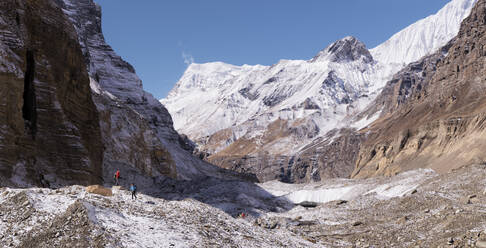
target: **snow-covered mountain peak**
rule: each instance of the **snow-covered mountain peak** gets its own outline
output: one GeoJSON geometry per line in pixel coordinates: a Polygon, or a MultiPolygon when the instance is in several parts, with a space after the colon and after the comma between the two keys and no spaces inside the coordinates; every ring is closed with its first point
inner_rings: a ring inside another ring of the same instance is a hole
{"type": "Polygon", "coordinates": [[[374,59],[384,64],[395,64],[402,67],[412,62],[416,61],[422,57],[438,49],[443,46],[458,33],[460,24],[469,14],[473,6],[477,0],[452,0],[435,14],[425,18],[411,25],[394,35],[390,39],[378,46],[370,50],[374,59]]]}
{"type": "Polygon", "coordinates": [[[376,48],[368,50],[362,42],[350,35],[333,43],[318,53],[312,60],[282,60],[271,66],[235,66],[219,62],[191,65],[167,97],[161,101],[169,110],[173,118],[175,128],[200,144],[204,150],[214,154],[224,150],[231,154],[241,151],[245,146],[249,147],[245,152],[250,154],[264,151],[273,154],[292,154],[316,137],[320,137],[331,130],[344,127],[363,128],[379,116],[371,116],[363,121],[354,121],[353,116],[363,110],[379,93],[388,80],[406,64],[434,52],[457,35],[461,21],[470,13],[472,6],[476,0],[454,0],[435,15],[424,19],[410,26],[376,48]],[[277,135],[274,133],[276,129],[285,131],[277,135]],[[229,146],[233,144],[241,145],[237,148],[229,146]]]}
{"type": "Polygon", "coordinates": [[[317,54],[311,61],[312,62],[321,61],[342,62],[356,61],[362,59],[364,63],[369,63],[373,62],[373,58],[364,43],[363,43],[354,37],[348,36],[335,42],[324,49],[317,54]]]}

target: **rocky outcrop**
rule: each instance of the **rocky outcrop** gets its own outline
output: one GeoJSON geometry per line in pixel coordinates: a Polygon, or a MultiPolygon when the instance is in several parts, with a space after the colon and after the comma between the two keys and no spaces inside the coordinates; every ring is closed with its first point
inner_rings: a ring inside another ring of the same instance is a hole
{"type": "Polygon", "coordinates": [[[239,141],[235,142],[235,147],[229,146],[230,149],[240,150],[240,154],[235,151],[225,151],[206,157],[210,162],[221,167],[243,173],[255,174],[260,182],[264,182],[274,180],[290,183],[303,183],[320,181],[326,179],[340,177],[349,178],[353,170],[358,153],[360,143],[365,137],[353,130],[343,129],[330,132],[328,136],[315,139],[313,142],[299,150],[295,155],[290,156],[283,154],[277,156],[263,152],[257,152],[264,149],[258,149],[253,153],[244,154],[246,148],[251,147],[250,143],[243,144],[239,141]]]}
{"type": "Polygon", "coordinates": [[[320,52],[320,53],[311,60],[312,62],[319,61],[324,58],[329,59],[333,62],[345,62],[354,61],[362,59],[366,63],[373,63],[373,58],[369,51],[363,43],[354,37],[349,36],[342,39],[334,43],[320,52]]]}
{"type": "Polygon", "coordinates": [[[69,183],[89,184],[100,183],[102,179],[102,170],[103,150],[98,113],[92,99],[88,73],[84,64],[85,60],[78,42],[75,30],[60,9],[48,0],[33,1],[29,0],[16,1],[12,0],[4,0],[0,4],[0,90],[0,184],[14,186],[37,185],[52,186],[69,183]]]}
{"type": "Polygon", "coordinates": [[[362,118],[366,116],[372,116],[376,114],[382,117],[386,115],[391,114],[398,110],[405,105],[416,101],[420,101],[422,90],[428,86],[428,84],[437,70],[437,65],[447,54],[451,46],[455,43],[455,39],[452,39],[449,43],[436,52],[408,65],[394,76],[385,86],[373,103],[368,106],[366,110],[359,114],[358,118],[362,118]]]}
{"type": "Polygon", "coordinates": [[[86,188],[86,192],[94,194],[96,194],[104,196],[111,196],[113,195],[112,190],[111,188],[107,188],[100,185],[91,185],[87,187],[86,188]]]}
{"type": "Polygon", "coordinates": [[[349,178],[354,168],[355,163],[359,150],[359,146],[364,139],[364,135],[357,133],[352,129],[342,129],[329,132],[326,137],[320,137],[299,151],[298,155],[294,159],[292,168],[297,176],[298,180],[293,180],[299,183],[322,181],[331,178],[349,178]]]}
{"type": "Polygon", "coordinates": [[[437,60],[436,65],[436,70],[425,70],[427,75],[414,83],[410,83],[412,90],[406,94],[409,100],[403,100],[404,94],[400,94],[401,83],[409,81],[404,73],[399,80],[390,83],[389,88],[395,89],[386,102],[394,103],[383,106],[392,106],[393,112],[386,114],[368,129],[362,131],[368,133],[368,139],[361,147],[356,169],[353,173],[353,177],[364,177],[395,174],[401,171],[419,167],[427,167],[443,172],[472,163],[485,161],[486,157],[482,149],[486,144],[486,134],[484,130],[484,122],[486,118],[486,101],[484,87],[485,83],[484,74],[485,62],[484,57],[486,53],[483,48],[486,43],[486,1],[482,0],[477,2],[470,16],[463,21],[460,31],[457,37],[448,48],[446,56],[437,60]]]}

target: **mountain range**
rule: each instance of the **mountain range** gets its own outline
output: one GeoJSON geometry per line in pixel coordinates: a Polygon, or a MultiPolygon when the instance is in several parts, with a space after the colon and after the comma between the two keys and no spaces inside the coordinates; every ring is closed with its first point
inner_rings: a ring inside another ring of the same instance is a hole
{"type": "Polygon", "coordinates": [[[177,131],[186,135],[196,143],[197,152],[201,158],[219,166],[237,171],[255,173],[261,181],[277,179],[289,182],[307,182],[332,177],[350,177],[358,154],[358,145],[363,137],[355,131],[365,128],[381,116],[381,110],[363,113],[374,101],[394,75],[411,63],[436,52],[457,35],[462,20],[468,16],[475,0],[453,0],[436,13],[409,26],[375,48],[369,49],[355,37],[346,37],[329,45],[310,60],[283,60],[272,66],[254,65],[235,66],[219,62],[200,64],[191,64],[169,95],[161,101],[171,114],[177,131]]]}
{"type": "Polygon", "coordinates": [[[169,110],[143,88],[134,68],[115,53],[105,41],[101,28],[101,7],[91,0],[1,0],[0,9],[0,247],[486,247],[486,156],[483,149],[486,145],[486,0],[453,0],[436,14],[415,23],[376,48],[368,50],[365,45],[354,37],[346,37],[330,45],[308,60],[295,61],[283,60],[272,66],[235,66],[222,63],[192,64],[164,102],[169,110]],[[119,185],[114,185],[113,175],[119,169],[119,185]],[[127,190],[131,184],[137,185],[137,192],[127,190]]]}

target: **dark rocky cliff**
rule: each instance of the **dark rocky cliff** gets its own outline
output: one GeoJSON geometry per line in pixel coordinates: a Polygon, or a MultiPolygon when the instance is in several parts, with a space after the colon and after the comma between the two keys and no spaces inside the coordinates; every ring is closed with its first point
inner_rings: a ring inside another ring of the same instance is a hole
{"type": "Polygon", "coordinates": [[[101,183],[103,146],[102,147],[98,113],[91,97],[88,73],[84,64],[85,59],[80,48],[75,30],[60,9],[49,0],[27,0],[21,1],[5,0],[0,2],[0,127],[0,180],[2,185],[28,185],[63,184],[70,182],[84,184],[101,183]]]}
{"type": "Polygon", "coordinates": [[[103,143],[105,147],[104,154],[103,177],[111,182],[112,173],[118,168],[133,181],[141,180],[149,185],[158,178],[169,177],[188,180],[202,178],[209,176],[230,178],[235,175],[230,175],[223,170],[193,156],[191,142],[176,132],[173,127],[172,118],[164,106],[149,93],[143,90],[142,82],[136,74],[134,68],[120,57],[105,41],[101,26],[101,7],[92,0],[55,0],[56,4],[62,9],[75,28],[85,59],[93,91],[93,98],[100,116],[100,124],[103,143]]]}
{"type": "Polygon", "coordinates": [[[114,171],[120,168],[125,183],[136,182],[142,188],[152,188],[158,182],[163,181],[168,177],[185,180],[205,178],[209,176],[230,179],[252,178],[218,168],[191,155],[193,147],[188,139],[178,134],[173,127],[172,119],[165,107],[150,94],[143,90],[141,81],[130,64],[117,55],[104,39],[101,28],[101,8],[91,0],[7,0],[0,2],[0,127],[0,186],[56,186],[72,184],[111,184],[114,171]]]}
{"type": "MultiPolygon", "coordinates": [[[[255,174],[260,182],[264,182],[274,180],[278,180],[289,183],[304,183],[320,181],[331,178],[347,178],[351,176],[358,154],[360,142],[364,139],[365,135],[360,134],[350,128],[330,131],[326,136],[317,138],[314,141],[298,150],[295,155],[290,156],[283,154],[278,156],[261,151],[256,154],[245,154],[246,149],[255,149],[252,142],[246,143],[240,139],[222,152],[213,155],[202,152],[200,153],[201,157],[206,159],[212,163],[221,167],[239,172],[255,174]]],[[[287,130],[287,126],[283,125],[281,131],[285,132],[292,129],[287,130]]]]}

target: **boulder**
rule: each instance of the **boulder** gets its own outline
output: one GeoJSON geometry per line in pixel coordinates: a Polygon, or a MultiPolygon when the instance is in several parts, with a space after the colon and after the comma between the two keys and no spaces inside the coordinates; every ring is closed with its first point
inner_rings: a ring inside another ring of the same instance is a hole
{"type": "Polygon", "coordinates": [[[453,238],[449,238],[447,244],[450,245],[454,244],[454,239],[453,238]]]}
{"type": "Polygon", "coordinates": [[[318,206],[319,204],[315,202],[305,201],[302,202],[297,205],[299,205],[306,208],[314,208],[318,206]]]}
{"type": "Polygon", "coordinates": [[[478,203],[479,201],[479,197],[478,199],[477,195],[473,194],[474,195],[470,195],[465,198],[464,198],[463,202],[464,200],[465,204],[471,204],[478,203]]]}
{"type": "Polygon", "coordinates": [[[312,220],[308,220],[304,221],[298,221],[298,224],[296,225],[301,226],[307,226],[316,225],[317,223],[316,221],[312,220]]]}
{"type": "Polygon", "coordinates": [[[96,194],[104,196],[113,196],[112,190],[108,188],[106,188],[100,185],[91,185],[86,187],[86,191],[89,193],[96,194]]]}
{"type": "Polygon", "coordinates": [[[112,186],[112,190],[127,190],[122,186],[112,186]]]}

